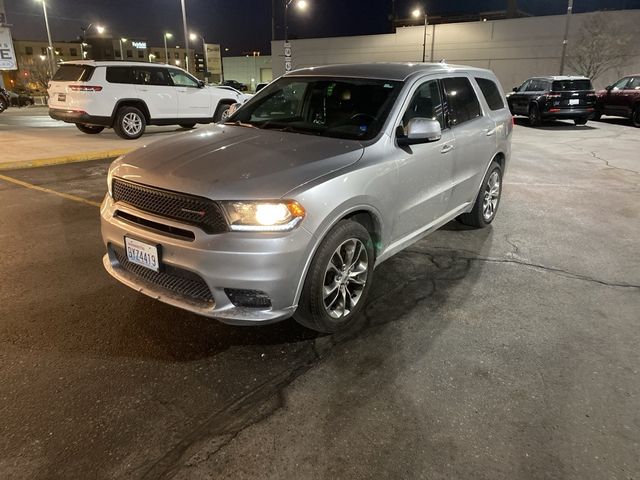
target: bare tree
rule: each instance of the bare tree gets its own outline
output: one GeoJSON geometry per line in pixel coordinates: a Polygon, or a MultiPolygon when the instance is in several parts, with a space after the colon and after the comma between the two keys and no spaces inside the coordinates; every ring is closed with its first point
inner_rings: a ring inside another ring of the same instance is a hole
{"type": "Polygon", "coordinates": [[[48,66],[43,62],[36,62],[30,70],[31,78],[31,82],[36,84],[39,91],[47,92],[48,85],[51,79],[51,75],[48,66]]]}
{"type": "Polygon", "coordinates": [[[608,23],[602,14],[595,14],[584,21],[577,37],[570,47],[567,63],[576,73],[586,76],[593,80],[612,68],[620,67],[625,61],[625,57],[629,56],[629,46],[631,42],[631,35],[620,35],[620,30],[613,23],[608,23]]]}

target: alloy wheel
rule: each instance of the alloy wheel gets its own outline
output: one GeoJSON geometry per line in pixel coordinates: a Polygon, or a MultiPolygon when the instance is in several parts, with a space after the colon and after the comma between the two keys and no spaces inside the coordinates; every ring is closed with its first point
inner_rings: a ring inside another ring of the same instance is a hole
{"type": "Polygon", "coordinates": [[[495,214],[500,196],[500,177],[498,171],[494,171],[489,177],[485,189],[483,200],[483,216],[486,221],[490,221],[495,214]]]}
{"type": "Polygon", "coordinates": [[[130,112],[125,115],[122,119],[122,125],[124,130],[128,135],[133,136],[137,135],[141,131],[142,127],[142,119],[136,113],[130,112]]]}
{"type": "Polygon", "coordinates": [[[339,319],[349,315],[360,300],[368,278],[369,266],[367,250],[362,242],[356,238],[350,238],[342,243],[334,252],[325,271],[323,291],[323,300],[325,309],[328,315],[335,319],[339,319]]]}

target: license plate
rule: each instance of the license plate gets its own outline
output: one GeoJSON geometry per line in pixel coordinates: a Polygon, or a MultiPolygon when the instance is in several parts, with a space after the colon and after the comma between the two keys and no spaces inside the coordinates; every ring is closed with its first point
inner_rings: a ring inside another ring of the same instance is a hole
{"type": "Polygon", "coordinates": [[[569,102],[570,105],[578,105],[580,104],[580,100],[578,99],[570,99],[569,102]]]}
{"type": "Polygon", "coordinates": [[[158,247],[127,237],[125,237],[125,247],[128,260],[133,263],[143,266],[157,272],[159,271],[159,262],[158,247]]]}
{"type": "Polygon", "coordinates": [[[66,94],[60,93],[58,95],[58,101],[63,102],[67,101],[66,100],[66,94]]]}

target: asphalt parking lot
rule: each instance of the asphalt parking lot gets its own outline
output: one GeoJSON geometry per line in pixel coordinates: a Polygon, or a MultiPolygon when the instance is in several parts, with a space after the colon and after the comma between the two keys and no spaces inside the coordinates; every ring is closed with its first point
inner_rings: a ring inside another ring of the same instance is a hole
{"type": "Polygon", "coordinates": [[[105,191],[107,160],[0,172],[0,386],[0,478],[9,479],[107,478],[112,479],[420,478],[437,479],[639,479],[640,466],[640,131],[620,120],[608,120],[577,127],[561,121],[535,130],[518,121],[500,211],[491,228],[472,231],[454,222],[380,266],[375,285],[358,330],[335,336],[319,336],[290,321],[263,327],[231,327],[158,303],[115,282],[103,270],[98,208],[105,191]]]}

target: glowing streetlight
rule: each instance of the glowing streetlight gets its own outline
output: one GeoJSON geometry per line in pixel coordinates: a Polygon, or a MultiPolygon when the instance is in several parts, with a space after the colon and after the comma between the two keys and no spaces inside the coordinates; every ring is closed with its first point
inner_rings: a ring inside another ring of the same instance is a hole
{"type": "Polygon", "coordinates": [[[423,49],[422,62],[426,62],[426,42],[427,32],[428,20],[426,8],[415,8],[412,12],[412,17],[417,18],[424,16],[424,28],[423,49]]]}
{"type": "MultiPolygon", "coordinates": [[[[206,43],[204,37],[193,32],[189,34],[189,39],[192,41],[196,41],[199,36],[202,42],[204,66],[203,64],[204,70],[204,77],[206,82],[208,70],[207,56],[207,52],[206,43]]],[[[195,55],[195,49],[194,51],[194,57],[195,55]]],[[[187,50],[187,55],[188,53],[188,48],[187,50]]],[[[196,67],[197,69],[197,64],[196,67]]]]}
{"type": "Polygon", "coordinates": [[[167,40],[168,38],[172,38],[173,36],[171,33],[165,32],[163,36],[164,38],[165,59],[165,63],[168,64],[168,53],[167,40]]]}
{"type": "Polygon", "coordinates": [[[106,30],[105,27],[98,25],[96,25],[96,30],[98,33],[99,34],[103,34],[105,31],[106,30]]]}

